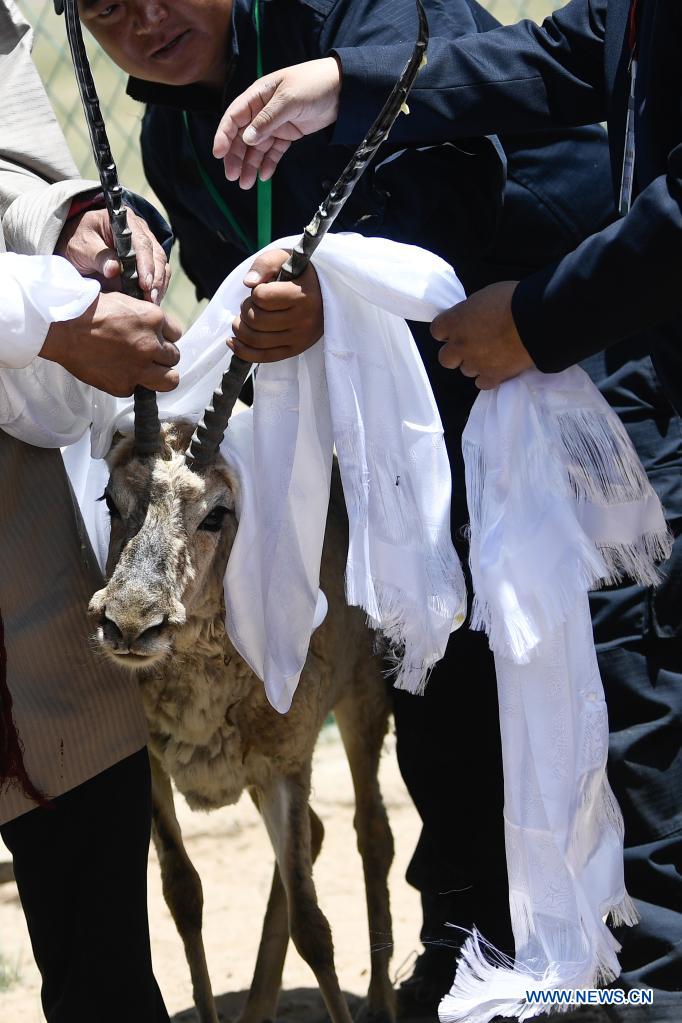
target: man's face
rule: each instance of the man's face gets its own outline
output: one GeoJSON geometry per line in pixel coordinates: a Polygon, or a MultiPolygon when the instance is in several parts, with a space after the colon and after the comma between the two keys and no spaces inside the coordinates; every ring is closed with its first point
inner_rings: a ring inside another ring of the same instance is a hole
{"type": "Polygon", "coordinates": [[[177,86],[199,83],[220,88],[225,76],[227,46],[230,32],[232,0],[160,0],[78,0],[82,21],[114,62],[130,75],[145,80],[177,86]]]}

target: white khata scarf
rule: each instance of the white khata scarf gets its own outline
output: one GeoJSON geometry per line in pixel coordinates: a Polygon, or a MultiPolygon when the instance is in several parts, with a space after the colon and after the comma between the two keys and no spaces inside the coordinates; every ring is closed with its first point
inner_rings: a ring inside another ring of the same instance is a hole
{"type": "MultiPolygon", "coordinates": [[[[629,576],[647,584],[655,580],[654,560],[669,553],[669,540],[660,506],[619,421],[581,369],[551,375],[529,372],[477,398],[464,438],[475,598],[472,624],[488,632],[497,667],[505,781],[507,854],[516,962],[490,961],[475,933],[464,946],[453,988],[440,1007],[442,1020],[487,1023],[496,1015],[529,1018],[547,1009],[524,1001],[530,989],[592,986],[618,974],[617,945],[603,921],[634,923],[634,914],[623,884],[622,818],[606,781],[607,717],[591,632],[587,590],[629,576]]],[[[222,450],[240,477],[239,528],[225,580],[228,633],[237,648],[260,676],[275,708],[287,711],[320,613],[319,568],[333,445],[338,452],[350,522],[346,593],[398,647],[398,683],[417,692],[464,613],[464,587],[449,537],[449,474],[439,418],[422,365],[403,318],[426,321],[464,297],[452,268],[425,251],[379,239],[331,234],[314,257],[325,300],[325,340],[294,360],[260,367],[254,410],[233,418],[222,450]]],[[[92,453],[101,460],[116,428],[130,428],[130,403],[109,399],[39,359],[28,370],[0,371],[0,423],[19,438],[52,447],[75,442],[92,425],[92,453]]],[[[241,282],[251,260],[237,267],[181,342],[181,387],[160,399],[161,416],[198,418],[231,356],[223,344],[246,291],[241,282]]],[[[108,529],[99,498],[107,478],[107,467],[81,443],[66,461],[95,550],[106,556],[108,529]]]]}
{"type": "MultiPolygon", "coordinates": [[[[298,358],[261,366],[256,376],[252,431],[240,437],[230,426],[222,451],[239,470],[244,506],[225,581],[228,632],[235,646],[265,682],[269,700],[281,713],[288,710],[306,657],[314,622],[333,453],[337,454],[349,522],[349,543],[345,577],[347,602],[365,609],[369,624],[387,639],[395,659],[395,685],[413,692],[422,691],[431,668],[443,656],[451,631],[463,623],[466,612],[466,592],[462,571],[450,537],[450,473],[441,422],[423,365],[405,321],[417,309],[436,308],[445,278],[462,294],[450,267],[418,250],[377,239],[332,235],[320,246],[315,262],[324,298],[325,338],[298,358]]],[[[233,276],[240,284],[244,272],[234,271],[219,293],[224,302],[233,276]]]]}
{"type": "Polygon", "coordinates": [[[516,963],[485,949],[476,933],[464,944],[452,989],[439,1006],[442,1023],[487,1023],[497,1015],[525,1020],[547,1011],[547,1005],[528,1003],[527,992],[595,987],[619,976],[618,944],[604,922],[633,925],[637,916],[623,884],[623,821],[606,777],[608,734],[607,711],[595,653],[587,590],[629,577],[647,585],[656,582],[654,562],[670,555],[671,543],[660,505],[621,423],[581,368],[553,375],[530,371],[477,398],[463,437],[471,531],[470,559],[475,593],[471,627],[486,630],[495,657],[504,766],[506,851],[516,963]]]}

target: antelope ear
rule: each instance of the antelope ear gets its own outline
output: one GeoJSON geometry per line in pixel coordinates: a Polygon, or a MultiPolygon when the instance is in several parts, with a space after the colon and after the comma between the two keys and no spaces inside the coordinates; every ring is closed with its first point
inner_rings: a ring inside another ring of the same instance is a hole
{"type": "Polygon", "coordinates": [[[238,513],[240,504],[240,490],[238,480],[236,475],[232,469],[227,469],[226,475],[227,477],[227,484],[226,503],[230,510],[238,513]]]}
{"type": "Polygon", "coordinates": [[[237,504],[237,495],[234,484],[232,479],[230,479],[230,484],[226,494],[226,498],[225,503],[229,510],[234,512],[237,504]]]}

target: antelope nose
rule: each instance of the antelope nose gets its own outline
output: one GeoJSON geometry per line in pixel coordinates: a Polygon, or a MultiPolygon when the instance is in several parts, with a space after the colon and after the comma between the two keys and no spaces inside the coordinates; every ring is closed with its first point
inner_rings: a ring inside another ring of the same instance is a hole
{"type": "Polygon", "coordinates": [[[167,617],[162,615],[140,627],[139,623],[118,623],[110,610],[105,609],[101,622],[101,626],[104,638],[113,648],[122,652],[129,652],[135,643],[156,637],[163,629],[167,622],[167,617]]]}

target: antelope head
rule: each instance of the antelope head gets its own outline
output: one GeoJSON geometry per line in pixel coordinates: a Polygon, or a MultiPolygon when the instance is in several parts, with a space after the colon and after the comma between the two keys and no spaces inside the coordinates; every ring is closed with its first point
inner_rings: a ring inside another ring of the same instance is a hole
{"type": "Polygon", "coordinates": [[[142,407],[136,394],[135,435],[117,440],[107,458],[110,474],[104,496],[111,519],[111,534],[106,571],[108,584],[93,595],[88,611],[95,624],[95,644],[108,656],[133,671],[148,668],[190,643],[198,625],[214,622],[221,616],[223,577],[236,532],[235,503],[238,482],[217,451],[235,401],[227,409],[221,388],[193,435],[191,425],[183,422],[159,424],[156,408],[149,405],[149,392],[143,395],[147,407],[142,407]]]}

